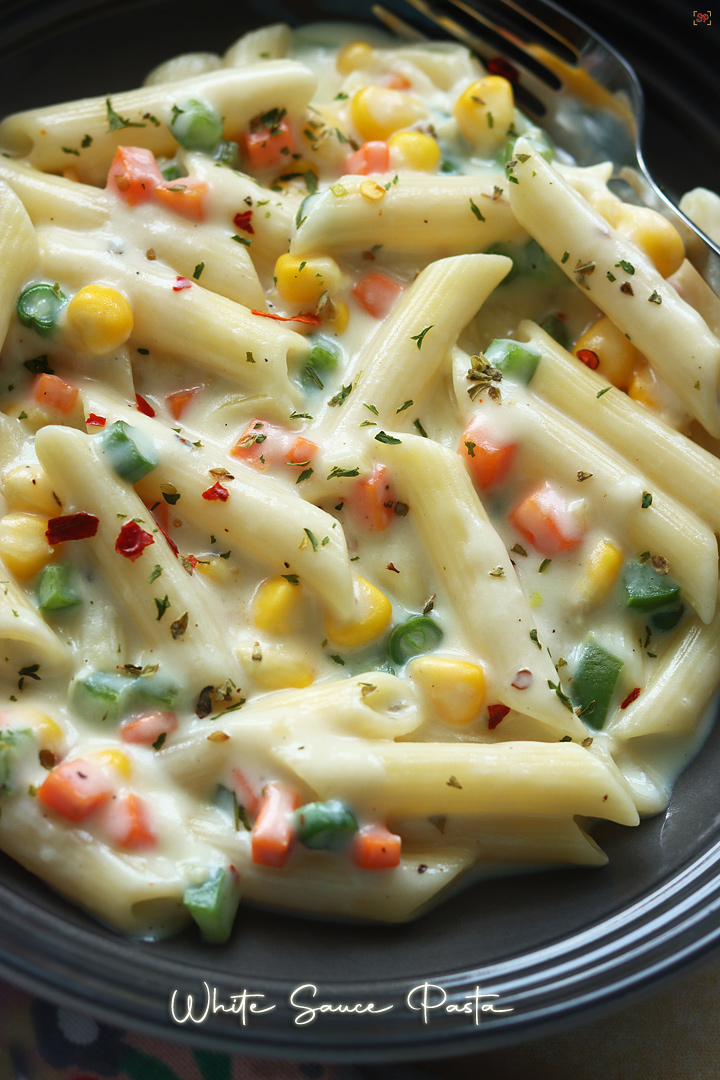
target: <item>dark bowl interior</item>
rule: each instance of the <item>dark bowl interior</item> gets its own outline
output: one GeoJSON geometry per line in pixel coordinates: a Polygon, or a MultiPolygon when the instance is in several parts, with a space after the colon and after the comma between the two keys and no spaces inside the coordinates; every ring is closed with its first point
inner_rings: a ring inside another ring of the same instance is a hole
{"type": "MultiPolygon", "coordinates": [[[[605,825],[596,835],[611,859],[603,871],[556,871],[475,885],[411,925],[387,927],[318,922],[243,907],[231,945],[220,949],[203,946],[192,932],[154,945],[119,938],[61,899],[6,857],[0,857],[0,962],[7,977],[41,995],[67,1000],[107,1021],[239,1052],[344,1060],[412,1058],[478,1049],[569,1023],[642,990],[708,954],[720,934],[720,785],[720,734],[716,731],[677,785],[668,812],[631,831],[605,825]],[[260,993],[273,1011],[243,1017],[219,1012],[201,1024],[175,1025],[167,1006],[173,989],[201,990],[205,979],[226,1005],[231,994],[260,993]],[[475,1016],[432,1009],[425,1025],[421,1013],[407,1007],[406,994],[427,982],[442,986],[450,1002],[461,1002],[479,986],[513,1012],[475,1016]],[[302,1026],[287,996],[308,982],[318,987],[318,1002],[369,1003],[392,1009],[373,1015],[322,1015],[302,1026]]],[[[293,23],[320,18],[368,18],[369,4],[331,0],[310,2],[272,0],[242,5],[210,0],[201,9],[186,0],[63,0],[4,5],[0,33],[3,80],[0,113],[133,87],[162,58],[197,48],[221,51],[247,27],[282,18],[293,23]]],[[[658,0],[651,5],[588,0],[572,8],[635,62],[648,96],[647,162],[671,193],[717,182],[720,130],[711,111],[719,86],[710,28],[692,25],[692,13],[684,4],[658,0]]]]}

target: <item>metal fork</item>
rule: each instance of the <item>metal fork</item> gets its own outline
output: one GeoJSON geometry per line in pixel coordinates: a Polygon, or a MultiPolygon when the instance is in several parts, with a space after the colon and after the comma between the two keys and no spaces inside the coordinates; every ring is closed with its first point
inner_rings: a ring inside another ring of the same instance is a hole
{"type": "Polygon", "coordinates": [[[635,70],[616,51],[581,22],[548,0],[523,0],[522,5],[512,0],[397,0],[405,18],[381,4],[372,6],[373,14],[391,30],[411,40],[428,40],[427,26],[437,38],[437,28],[462,43],[482,58],[491,73],[504,75],[512,80],[517,103],[532,120],[545,129],[556,144],[571,154],[580,166],[610,159],[614,165],[614,177],[627,182],[644,204],[660,212],[678,228],[685,242],[688,257],[719,296],[720,292],[720,249],[679,208],[650,176],[642,154],[644,98],[635,70]]]}

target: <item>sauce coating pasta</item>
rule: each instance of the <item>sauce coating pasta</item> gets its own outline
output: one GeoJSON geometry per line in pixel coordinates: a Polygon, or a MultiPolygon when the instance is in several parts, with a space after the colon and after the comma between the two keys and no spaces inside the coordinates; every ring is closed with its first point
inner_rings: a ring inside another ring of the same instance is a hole
{"type": "Polygon", "coordinates": [[[720,672],[718,596],[720,305],[685,258],[681,236],[659,215],[615,194],[608,162],[580,169],[515,107],[512,84],[455,44],[403,44],[382,35],[322,24],[294,32],[281,25],[247,33],[221,57],[199,53],[163,63],[138,90],[17,114],[0,122],[0,335],[4,381],[0,403],[1,848],[104,921],[130,933],[157,938],[194,921],[206,942],[226,942],[242,899],[291,910],[393,922],[413,918],[472,875],[565,864],[599,868],[607,859],[585,829],[596,818],[631,826],[666,808],[675,776],[700,745],[720,672]]]}

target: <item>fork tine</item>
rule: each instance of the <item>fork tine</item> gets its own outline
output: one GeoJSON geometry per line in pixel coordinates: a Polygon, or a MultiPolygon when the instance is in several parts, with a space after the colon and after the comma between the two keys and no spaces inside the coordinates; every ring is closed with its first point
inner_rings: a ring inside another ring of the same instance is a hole
{"type": "MultiPolygon", "coordinates": [[[[541,37],[545,39],[543,43],[561,57],[573,63],[577,63],[580,49],[585,43],[586,35],[574,35],[582,39],[577,43],[544,22],[529,10],[531,2],[521,6],[513,0],[490,0],[497,9],[496,17],[506,21],[511,39],[523,49],[527,48],[528,40],[538,41],[541,37]],[[508,12],[512,12],[512,17],[508,17],[508,12]],[[522,39],[518,40],[521,33],[522,39]]],[[[461,10],[472,19],[480,22],[487,26],[495,26],[498,32],[503,32],[499,27],[481,14],[476,7],[472,7],[461,0],[445,0],[451,5],[461,10]]]]}
{"type": "Polygon", "coordinates": [[[427,0],[407,0],[408,5],[443,29],[450,37],[459,40],[477,54],[489,61],[501,53],[508,58],[523,76],[522,83],[514,83],[517,99],[527,113],[541,119],[552,105],[551,94],[560,90],[563,84],[557,74],[530,55],[526,49],[511,32],[502,30],[479,14],[476,21],[482,23],[484,36],[480,37],[427,0]]]}
{"type": "Polygon", "coordinates": [[[418,42],[426,42],[429,40],[428,36],[409,24],[395,14],[379,4],[373,4],[371,8],[372,14],[391,31],[395,33],[409,41],[418,42]]]}

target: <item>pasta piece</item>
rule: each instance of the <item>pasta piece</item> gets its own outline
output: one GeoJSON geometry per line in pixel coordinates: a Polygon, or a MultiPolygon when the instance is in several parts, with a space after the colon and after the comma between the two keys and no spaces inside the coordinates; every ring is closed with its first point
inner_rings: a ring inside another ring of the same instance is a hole
{"type": "Polygon", "coordinates": [[[289,49],[291,38],[291,31],[289,25],[282,23],[277,23],[246,32],[226,51],[222,59],[223,66],[241,68],[249,64],[257,63],[263,60],[271,60],[280,59],[286,56],[289,49]]]}
{"type": "Polygon", "coordinates": [[[47,174],[25,163],[0,155],[0,176],[15,192],[23,203],[34,225],[40,225],[59,220],[68,228],[97,228],[106,223],[110,204],[105,192],[63,177],[47,174]]]}
{"type": "Polygon", "coordinates": [[[330,861],[311,852],[296,849],[291,863],[284,868],[280,882],[276,870],[254,864],[249,857],[249,834],[229,829],[226,825],[196,817],[189,825],[194,836],[223,850],[228,858],[241,864],[244,897],[248,901],[282,909],[293,909],[316,915],[330,915],[388,922],[404,922],[416,916],[472,864],[472,853],[459,847],[430,850],[415,849],[404,855],[396,868],[371,872],[355,867],[348,858],[330,861]],[[424,866],[423,873],[418,873],[418,866],[424,866]]]}
{"type": "Polygon", "coordinates": [[[305,501],[279,483],[241,462],[232,461],[233,474],[223,478],[222,485],[229,494],[226,500],[208,501],[202,497],[215,480],[211,472],[227,459],[226,452],[219,447],[213,452],[206,439],[204,449],[196,448],[160,423],[88,387],[84,394],[86,413],[98,412],[111,422],[121,418],[146,433],[161,451],[160,461],[146,481],[156,490],[163,484],[175,485],[183,494],[183,510],[186,518],[219,535],[229,532],[235,544],[274,573],[296,573],[311,592],[342,619],[352,612],[353,599],[352,577],[343,531],[329,514],[305,501]],[[328,542],[315,547],[307,541],[307,529],[320,538],[328,537],[328,542]]]}
{"type": "Polygon", "coordinates": [[[535,151],[528,139],[516,141],[510,199],[516,217],[561,268],[615,324],[650,361],[687,409],[712,435],[720,435],[720,415],[717,392],[720,375],[720,343],[697,312],[689,306],[654,268],[647,257],[616,231],[535,151]]]}
{"type": "Polygon", "coordinates": [[[362,193],[368,178],[361,176],[344,176],[304,208],[291,248],[292,253],[302,257],[331,252],[355,253],[381,244],[386,255],[421,255],[425,259],[487,250],[497,243],[515,240],[526,234],[511,210],[505,177],[427,176],[404,174],[400,179],[391,175],[383,177],[383,197],[369,198],[362,193]],[[497,194],[496,187],[503,187],[503,194],[497,194]]]}
{"type": "Polygon", "coordinates": [[[94,515],[99,521],[96,535],[82,542],[98,561],[120,605],[126,611],[146,649],[163,654],[171,643],[174,666],[195,695],[207,684],[222,685],[239,674],[239,666],[227,639],[227,631],[219,626],[210,609],[202,585],[186,573],[159,532],[153,533],[154,523],[139,498],[127,484],[114,476],[103,462],[91,437],[70,429],[51,426],[41,429],[36,438],[36,453],[62,500],[65,513],[82,512],[94,515]],[[118,550],[119,536],[126,522],[138,524],[144,534],[142,543],[153,548],[150,554],[124,554],[118,550]],[[155,564],[162,570],[154,589],[148,579],[155,564]],[[156,595],[165,601],[162,614],[156,602],[156,595]]]}
{"type": "Polygon", "coordinates": [[[198,98],[210,106],[224,119],[224,137],[235,140],[254,117],[274,108],[286,107],[291,115],[298,115],[310,99],[315,87],[315,78],[303,64],[282,60],[245,66],[242,70],[223,69],[173,83],[164,83],[114,95],[110,98],[89,98],[54,106],[14,114],[0,123],[0,145],[13,156],[26,158],[30,164],[42,170],[59,172],[69,164],[66,149],[77,152],[71,159],[81,181],[98,185],[103,184],[117,147],[128,144],[128,132],[132,135],[132,144],[152,150],[157,156],[174,154],[178,145],[170,129],[173,106],[198,98]]]}
{"type": "Polygon", "coordinates": [[[253,315],[249,310],[177,276],[167,268],[148,262],[131,251],[120,253],[107,250],[107,242],[101,237],[79,250],[71,234],[60,229],[44,228],[40,234],[43,272],[78,289],[90,281],[105,281],[127,295],[134,313],[133,339],[151,351],[157,349],[226,377],[254,395],[271,398],[291,410],[294,395],[287,376],[287,362],[304,357],[308,345],[301,336],[272,320],[253,315]]]}
{"type": "Polygon", "coordinates": [[[227,223],[228,233],[232,229],[244,239],[251,239],[249,250],[255,263],[271,273],[277,258],[288,249],[300,200],[290,191],[279,193],[263,186],[250,177],[231,169],[219,168],[205,155],[184,151],[179,157],[190,174],[209,184],[209,200],[215,214],[227,223]],[[248,222],[253,228],[252,236],[240,226],[235,224],[237,214],[247,215],[247,210],[251,211],[248,222]]]}
{"type": "Polygon", "coordinates": [[[715,532],[720,532],[720,464],[717,458],[671,427],[649,410],[622,393],[612,390],[597,396],[609,386],[606,380],[577,361],[534,323],[525,320],[518,327],[518,340],[532,342],[543,356],[529,387],[532,394],[561,410],[566,415],[611,444],[632,464],[640,466],[650,482],[662,485],[669,494],[709,522],[715,532]]]}
{"type": "Polygon", "coordinates": [[[413,689],[408,683],[386,672],[373,671],[347,679],[314,685],[305,689],[278,691],[244,707],[236,713],[222,715],[222,731],[229,736],[229,741],[213,742],[207,739],[207,725],[197,722],[183,740],[177,739],[161,753],[170,775],[181,782],[202,790],[214,778],[227,772],[234,757],[233,740],[241,743],[246,754],[252,748],[273,749],[280,733],[304,744],[305,738],[318,737],[323,741],[333,734],[342,736],[359,751],[367,739],[392,739],[409,734],[418,728],[422,718],[413,689]]]}
{"type": "MultiPolygon", "coordinates": [[[[607,443],[589,435],[560,412],[545,406],[537,399],[526,403],[505,399],[499,407],[501,418],[517,435],[519,449],[516,468],[521,475],[531,476],[536,471],[540,479],[550,475],[571,487],[576,486],[578,473],[588,472],[595,506],[611,505],[613,498],[622,506],[622,515],[631,545],[638,551],[647,549],[666,558],[685,595],[703,621],[709,623],[714,616],[718,574],[717,542],[712,530],[697,515],[667,496],[661,487],[653,485],[651,505],[643,506],[646,478],[607,443]]],[[[613,388],[599,401],[595,398],[594,409],[603,411],[605,399],[622,395],[613,388]]],[[[589,493],[584,485],[578,499],[589,493]]],[[[465,371],[470,367],[467,362],[457,367],[465,371]]],[[[614,440],[614,433],[608,431],[608,439],[614,440]]]]}
{"type": "MultiPolygon", "coordinates": [[[[5,565],[0,562],[0,638],[6,650],[11,646],[18,646],[18,654],[30,662],[41,664],[42,668],[53,672],[67,668],[71,661],[71,653],[57,635],[46,623],[28,599],[25,593],[15,582],[5,565]]],[[[13,668],[11,675],[15,676],[17,668],[13,668]]]]}
{"type": "Polygon", "coordinates": [[[182,900],[186,882],[186,872],[182,862],[172,858],[153,857],[150,867],[146,856],[116,852],[83,830],[66,828],[63,822],[52,821],[33,806],[33,813],[28,813],[27,803],[18,799],[4,800],[0,828],[0,842],[4,851],[29,870],[47,881],[61,893],[88,910],[105,924],[109,923],[126,933],[147,937],[163,937],[175,932],[191,920],[182,900]]]}
{"type": "Polygon", "coordinates": [[[654,664],[650,681],[637,698],[616,715],[608,729],[611,735],[624,739],[633,739],[648,735],[684,735],[696,729],[703,721],[703,709],[698,707],[698,702],[708,701],[716,691],[720,677],[720,615],[716,614],[711,624],[703,625],[696,619],[679,629],[671,646],[654,664]]]}
{"type": "Polygon", "coordinates": [[[461,331],[511,268],[511,261],[505,256],[465,255],[432,262],[419,276],[359,354],[353,369],[345,376],[353,386],[352,395],[338,408],[328,408],[325,415],[330,441],[336,444],[357,442],[361,423],[369,418],[367,403],[374,405],[379,426],[396,426],[399,409],[407,399],[408,386],[412,386],[414,396],[418,398],[432,380],[461,331]],[[431,318],[437,319],[434,325],[428,325],[431,318]]]}
{"type": "Polygon", "coordinates": [[[308,753],[286,744],[277,753],[323,800],[340,786],[348,799],[370,800],[380,814],[445,814],[576,816],[598,817],[628,825],[637,825],[638,815],[617,768],[574,743],[503,742],[499,743],[366,743],[370,769],[358,772],[356,749],[349,740],[334,739],[308,753]],[[518,775],[522,776],[522,783],[515,782],[518,775]]]}
{"type": "Polygon", "coordinates": [[[10,321],[14,303],[22,287],[37,265],[39,252],[35,231],[26,211],[18,197],[6,183],[0,182],[0,263],[2,270],[0,277],[0,348],[4,342],[10,321]]]}
{"type": "Polygon", "coordinates": [[[429,560],[448,595],[470,651],[478,656],[501,703],[543,722],[560,735],[583,736],[586,729],[570,709],[565,708],[548,682],[556,685],[560,680],[550,659],[530,638],[534,622],[506,549],[492,525],[457,454],[418,436],[403,435],[398,444],[384,446],[383,458],[392,471],[398,487],[411,506],[429,560]],[[532,673],[530,683],[521,689],[513,685],[520,670],[532,673]],[[500,567],[503,575],[490,573],[500,567]]]}

